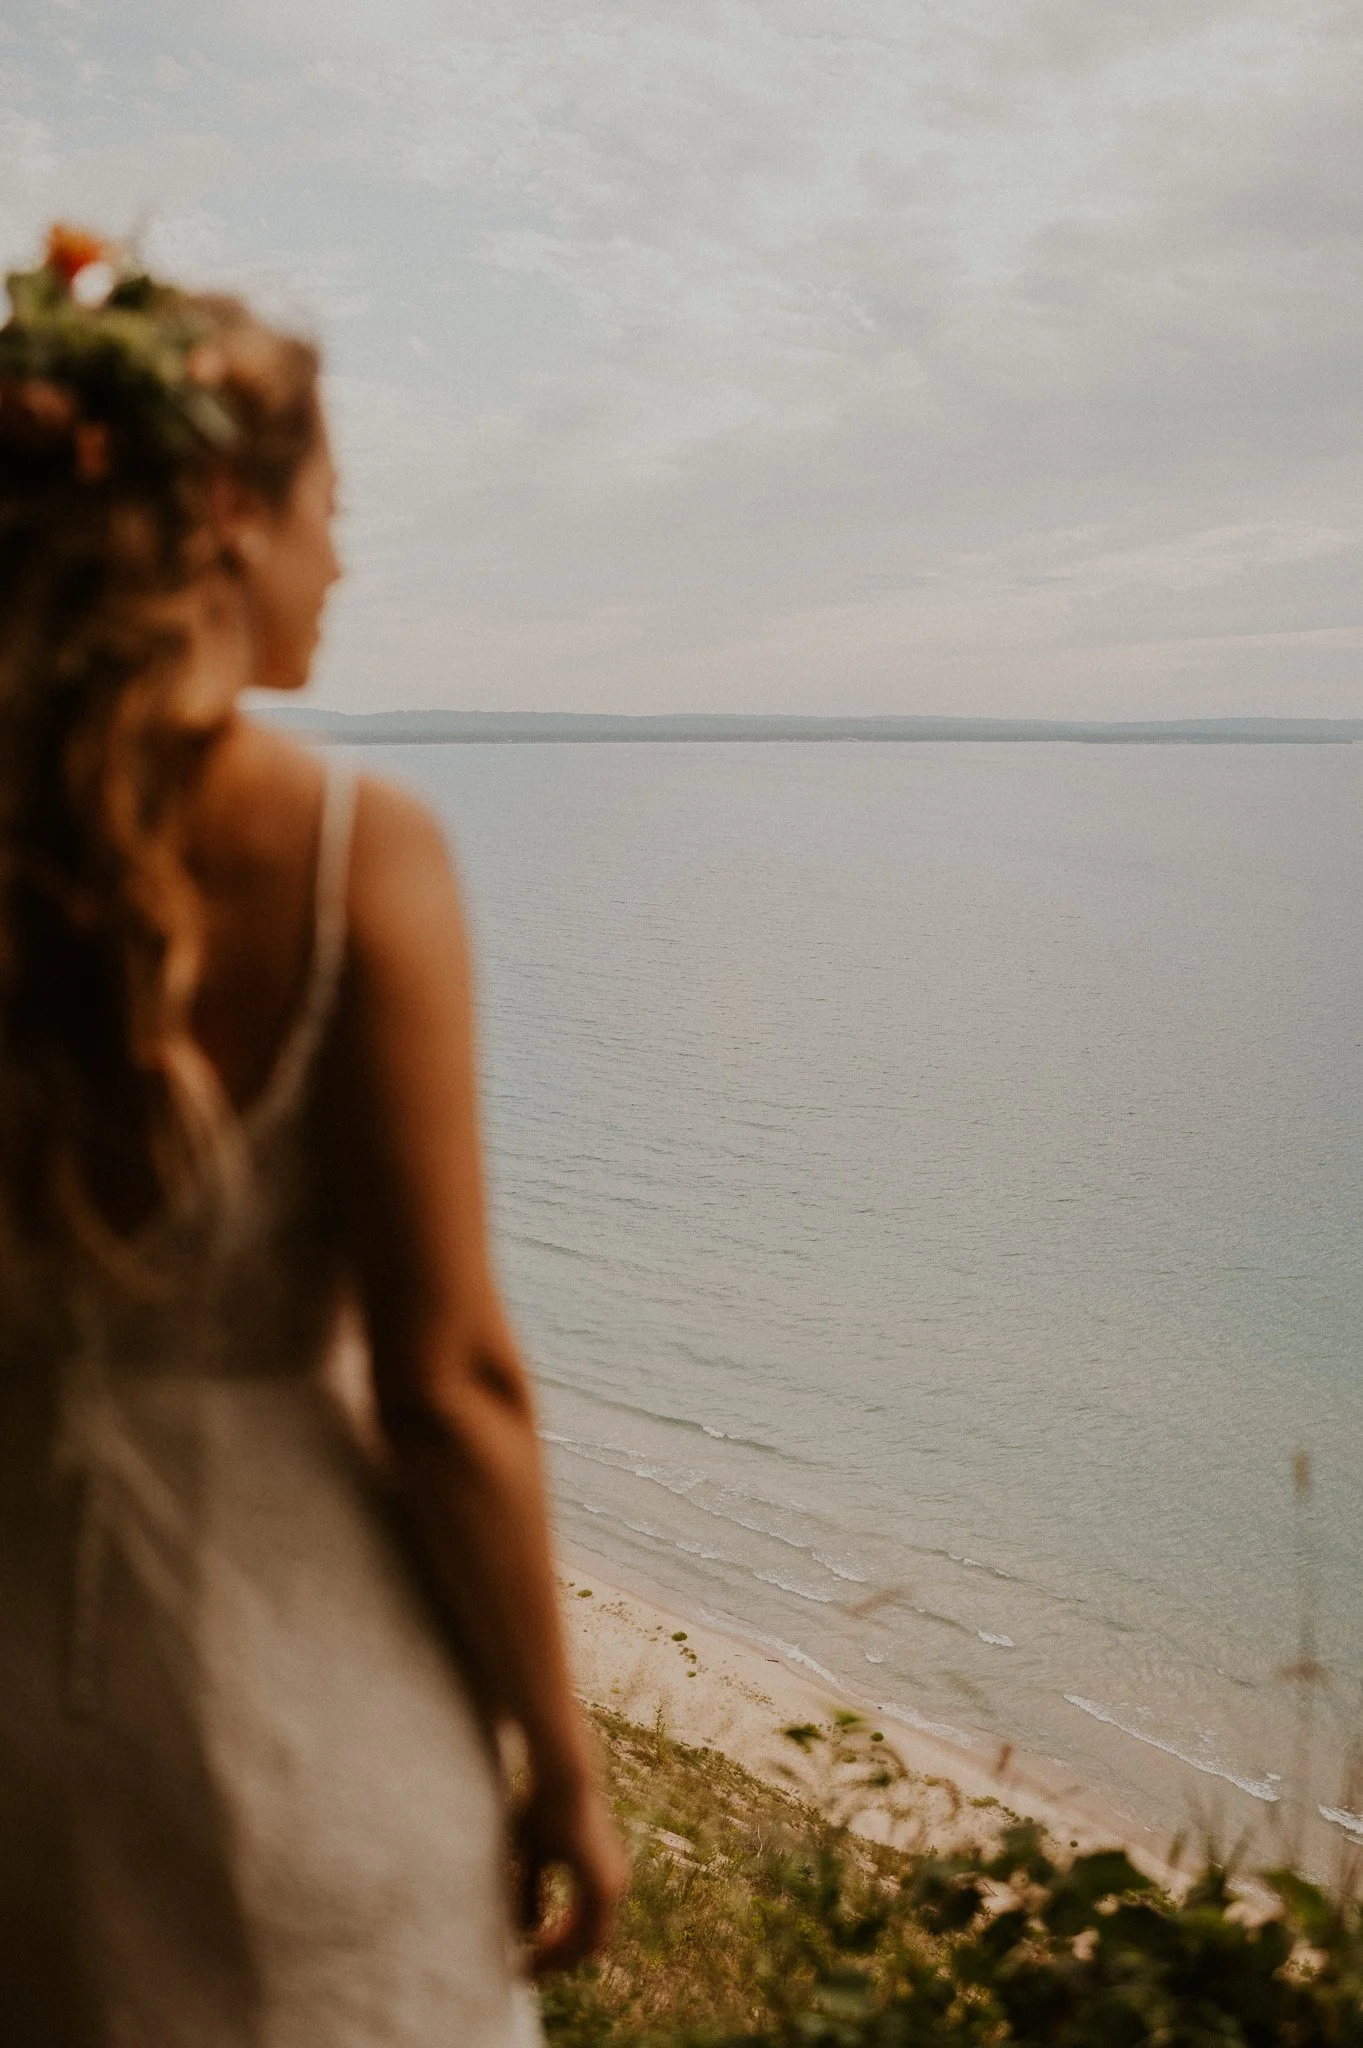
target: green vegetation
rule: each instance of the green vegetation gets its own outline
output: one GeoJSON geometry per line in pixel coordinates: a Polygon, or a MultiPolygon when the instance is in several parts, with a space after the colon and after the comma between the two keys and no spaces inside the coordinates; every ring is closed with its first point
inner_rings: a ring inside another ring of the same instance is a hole
{"type": "Polygon", "coordinates": [[[791,1790],[766,1786],[725,1757],[603,1712],[597,1718],[618,1813],[633,1843],[634,1881],[611,1956],[545,1989],[545,2025],[553,2048],[997,2048],[1019,2043],[1069,2048],[1363,2048],[1363,1916],[1349,1872],[1335,1897],[1288,1870],[1262,1874],[1263,1902],[1252,1911],[1238,1900],[1227,1865],[1208,1854],[1178,1900],[1161,1891],[1118,1850],[1064,1857],[1036,1826],[991,1803],[988,1813],[958,1808],[950,1845],[938,1846],[912,1818],[923,1791],[876,1732],[854,1716],[791,1730],[791,1790]],[[900,1816],[899,1848],[869,1842],[850,1825],[871,1802],[900,1816]]]}

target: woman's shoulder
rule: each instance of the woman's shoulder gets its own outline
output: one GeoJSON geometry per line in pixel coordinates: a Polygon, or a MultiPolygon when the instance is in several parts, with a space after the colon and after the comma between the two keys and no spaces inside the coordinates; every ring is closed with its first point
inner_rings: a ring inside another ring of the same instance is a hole
{"type": "MultiPolygon", "coordinates": [[[[432,810],[410,790],[342,761],[342,768],[354,785],[354,804],[347,859],[346,907],[351,951],[381,960],[403,952],[415,954],[446,941],[462,923],[446,831],[432,810]]],[[[243,718],[225,743],[205,803],[205,814],[220,821],[225,852],[245,868],[274,866],[280,874],[311,875],[315,866],[326,758],[286,734],[243,718]]]]}
{"type": "Polygon", "coordinates": [[[431,809],[408,789],[365,773],[357,778],[349,892],[350,922],[354,949],[379,964],[404,959],[410,969],[436,965],[432,954],[463,950],[463,919],[446,830],[431,809]]]}
{"type": "Polygon", "coordinates": [[[328,873],[338,879],[350,998],[341,1006],[349,1025],[370,1029],[378,1017],[409,1010],[424,1016],[428,1030],[464,1000],[468,974],[464,923],[442,828],[431,811],[407,790],[364,772],[354,776],[354,807],[347,841],[328,841],[324,800],[328,759],[277,730],[243,717],[221,736],[205,766],[189,823],[190,858],[206,913],[206,995],[200,1004],[203,1029],[223,1071],[231,1069],[235,1098],[245,1099],[304,997],[318,941],[318,921],[328,873]],[[260,1037],[243,1053],[237,1039],[260,1037]]]}
{"type": "MultiPolygon", "coordinates": [[[[224,855],[239,862],[255,854],[268,859],[312,849],[327,769],[325,759],[304,743],[249,717],[241,717],[214,753],[205,774],[196,809],[197,837],[220,846],[224,855]]],[[[445,832],[430,809],[404,787],[366,772],[356,772],[353,856],[357,871],[383,877],[396,867],[444,862],[446,852],[445,832]]]]}
{"type": "Polygon", "coordinates": [[[284,735],[244,717],[236,719],[207,754],[193,794],[189,825],[191,851],[200,870],[240,874],[248,870],[308,867],[314,845],[324,772],[320,758],[284,735]]]}

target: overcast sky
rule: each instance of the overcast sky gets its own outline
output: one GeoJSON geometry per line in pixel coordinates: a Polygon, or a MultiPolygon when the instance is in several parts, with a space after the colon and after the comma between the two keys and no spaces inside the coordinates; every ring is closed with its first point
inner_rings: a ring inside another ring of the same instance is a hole
{"type": "Polygon", "coordinates": [[[0,244],[25,259],[54,211],[116,231],[143,217],[153,259],[187,278],[243,285],[323,337],[345,484],[348,581],[332,617],[316,695],[331,705],[618,709],[713,708],[1135,716],[1237,713],[1363,714],[1363,377],[1363,9],[1308,0],[635,0],[600,7],[539,0],[8,0],[0,30],[0,244]]]}

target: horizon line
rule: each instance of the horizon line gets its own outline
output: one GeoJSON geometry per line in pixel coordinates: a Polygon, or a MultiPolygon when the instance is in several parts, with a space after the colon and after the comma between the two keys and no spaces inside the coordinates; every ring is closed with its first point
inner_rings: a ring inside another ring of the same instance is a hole
{"type": "Polygon", "coordinates": [[[481,711],[430,707],[361,711],[269,700],[250,708],[271,724],[324,738],[356,743],[600,742],[659,741],[831,741],[908,742],[964,740],[1184,743],[1354,743],[1363,738],[1363,718],[1280,714],[1230,714],[1159,719],[1132,719],[900,713],[481,711]]]}

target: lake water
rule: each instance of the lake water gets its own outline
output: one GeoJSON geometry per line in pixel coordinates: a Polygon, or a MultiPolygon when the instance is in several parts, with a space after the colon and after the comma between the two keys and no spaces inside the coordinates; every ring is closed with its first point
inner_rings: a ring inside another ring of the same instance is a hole
{"type": "Polygon", "coordinates": [[[383,747],[364,759],[424,791],[456,840],[478,946],[488,1113],[503,1277],[542,1390],[561,1534],[604,1572],[832,1674],[887,1711],[1055,1759],[1127,1814],[1170,1826],[1213,1812],[1224,1830],[1283,1821],[1298,1794],[1293,1685],[1273,1674],[1296,1657],[1304,1584],[1330,1668],[1305,1800],[1350,1825],[1340,1759],[1363,1718],[1363,944],[1363,748],[992,745],[702,745],[383,747]],[[1290,1459],[1309,1449],[1315,1481],[1305,1533],[1295,1517],[1290,1459]]]}

